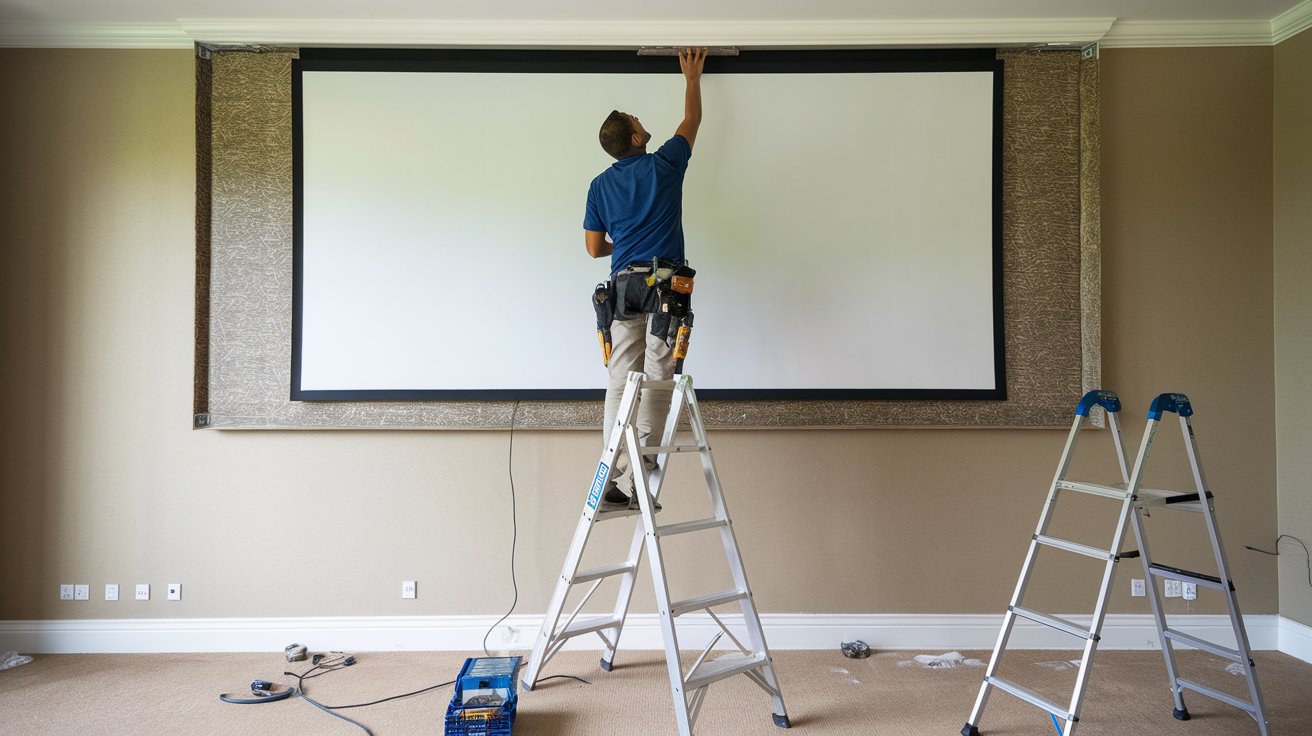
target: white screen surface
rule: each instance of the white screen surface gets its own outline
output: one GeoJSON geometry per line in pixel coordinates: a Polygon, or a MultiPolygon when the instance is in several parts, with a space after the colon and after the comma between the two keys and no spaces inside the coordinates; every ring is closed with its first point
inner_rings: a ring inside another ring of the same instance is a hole
{"type": "MultiPolygon", "coordinates": [[[[673,132],[682,117],[683,79],[677,74],[302,71],[301,76],[299,391],[309,393],[574,391],[600,388],[605,382],[589,299],[594,286],[608,277],[609,261],[586,256],[581,225],[588,183],[612,162],[597,144],[596,130],[611,108],[637,114],[654,136],[651,151],[673,132]]],[[[839,74],[707,74],[703,79],[704,117],[684,185],[686,257],[698,272],[693,300],[696,322],[686,370],[704,390],[783,391],[987,391],[996,389],[994,242],[994,76],[990,71],[839,74]]]]}

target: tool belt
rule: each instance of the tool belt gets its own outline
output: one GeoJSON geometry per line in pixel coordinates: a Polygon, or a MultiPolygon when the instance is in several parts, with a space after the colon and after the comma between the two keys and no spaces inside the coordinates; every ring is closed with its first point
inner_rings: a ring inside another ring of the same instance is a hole
{"type": "Polygon", "coordinates": [[[596,285],[592,299],[597,318],[597,328],[602,347],[604,363],[609,361],[610,325],[613,320],[628,320],[651,314],[650,333],[672,347],[677,344],[680,326],[690,328],[692,323],[691,296],[696,271],[685,264],[653,259],[651,264],[631,265],[614,274],[612,280],[596,285]]]}

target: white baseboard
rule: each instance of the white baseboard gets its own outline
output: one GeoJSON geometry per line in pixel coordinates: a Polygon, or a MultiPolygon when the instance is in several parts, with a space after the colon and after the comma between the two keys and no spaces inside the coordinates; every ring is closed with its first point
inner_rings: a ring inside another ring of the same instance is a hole
{"type": "MultiPolygon", "coordinates": [[[[0,621],[0,651],[14,650],[23,653],[124,653],[280,651],[291,642],[306,644],[311,650],[375,651],[481,651],[484,634],[496,619],[490,616],[431,616],[427,617],[358,617],[0,621]]],[[[861,639],[875,649],[990,650],[994,646],[1001,622],[1001,615],[795,614],[766,614],[761,617],[768,643],[772,649],[836,649],[841,642],[861,639]]],[[[1312,628],[1274,615],[1245,616],[1250,642],[1254,650],[1279,650],[1312,662],[1312,628]]],[[[1157,649],[1159,645],[1152,617],[1144,614],[1108,615],[1103,625],[1102,649],[1157,649]]],[[[538,615],[512,615],[488,637],[487,646],[492,652],[530,650],[542,620],[538,615]]],[[[1172,615],[1171,627],[1220,644],[1235,645],[1226,615],[1172,615]]],[[[1021,621],[1013,632],[1010,647],[1072,649],[1078,640],[1037,624],[1021,621]]],[[[630,614],[620,648],[657,650],[662,648],[659,619],[655,614],[630,614]]],[[[719,629],[705,615],[681,617],[679,631],[682,645],[699,649],[719,629]]],[[[600,649],[600,639],[588,636],[570,641],[570,649],[600,649]]],[[[1088,625],[1089,616],[1070,615],[1064,618],[1088,625]]],[[[720,616],[733,629],[742,616],[720,616]]]]}
{"type": "Polygon", "coordinates": [[[1278,636],[1279,651],[1306,662],[1312,663],[1312,628],[1284,617],[1279,617],[1278,636]]]}

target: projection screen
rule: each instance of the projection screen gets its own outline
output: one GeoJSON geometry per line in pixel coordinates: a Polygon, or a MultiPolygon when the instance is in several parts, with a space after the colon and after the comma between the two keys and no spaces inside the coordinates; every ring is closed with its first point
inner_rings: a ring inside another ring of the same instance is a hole
{"type": "MultiPolygon", "coordinates": [[[[295,266],[292,391],[293,400],[530,399],[599,398],[605,381],[590,299],[594,286],[609,277],[609,259],[590,259],[583,247],[582,217],[589,181],[613,162],[598,145],[597,128],[612,108],[636,114],[654,135],[650,151],[671,135],[682,118],[684,82],[676,59],[615,52],[439,52],[395,54],[305,49],[293,68],[295,266]]],[[[1005,399],[1001,306],[1001,70],[991,51],[908,55],[868,52],[759,52],[709,60],[702,84],[705,114],[684,184],[686,256],[697,273],[693,302],[696,319],[686,370],[706,398],[1005,399]]]]}

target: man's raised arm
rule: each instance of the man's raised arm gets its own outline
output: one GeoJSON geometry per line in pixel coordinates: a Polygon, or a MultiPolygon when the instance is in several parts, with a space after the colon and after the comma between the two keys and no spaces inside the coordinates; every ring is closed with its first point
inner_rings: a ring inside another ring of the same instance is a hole
{"type": "Polygon", "coordinates": [[[702,119],[702,110],[700,81],[706,55],[706,48],[693,49],[686,48],[679,53],[680,66],[686,80],[685,103],[685,114],[683,120],[676,130],[676,134],[684,137],[692,148],[702,119]]]}

